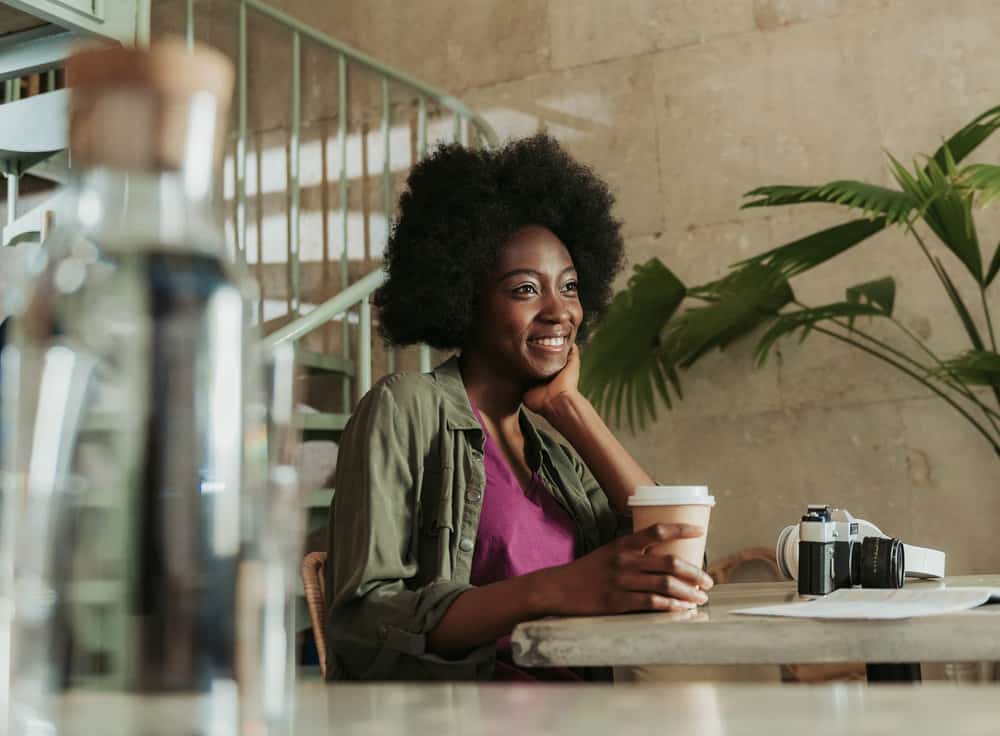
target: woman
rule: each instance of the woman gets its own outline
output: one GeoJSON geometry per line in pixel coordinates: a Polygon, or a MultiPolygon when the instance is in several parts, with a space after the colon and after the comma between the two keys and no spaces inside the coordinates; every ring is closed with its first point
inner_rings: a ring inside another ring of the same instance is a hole
{"type": "Polygon", "coordinates": [[[330,676],[347,679],[530,679],[546,673],[518,670],[511,661],[509,634],[518,622],[550,615],[686,610],[704,602],[712,579],[683,560],[643,552],[656,541],[703,534],[702,528],[666,524],[632,533],[626,498],[637,486],[653,484],[577,389],[580,341],[589,322],[609,304],[612,280],[621,266],[623,246],[608,187],[543,134],[491,151],[474,151],[447,144],[412,170],[386,254],[387,282],[375,295],[383,336],[399,346],[421,342],[460,353],[430,374],[394,374],[379,382],[360,402],[342,438],[330,516],[327,587],[330,676]],[[568,441],[568,447],[534,426],[522,407],[538,413],[568,441]]]}

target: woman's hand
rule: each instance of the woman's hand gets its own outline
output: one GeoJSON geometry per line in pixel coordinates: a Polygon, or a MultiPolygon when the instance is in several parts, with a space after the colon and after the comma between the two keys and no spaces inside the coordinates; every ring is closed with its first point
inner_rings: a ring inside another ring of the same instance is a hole
{"type": "Polygon", "coordinates": [[[547,416],[546,412],[551,403],[555,398],[569,394],[577,394],[580,369],[580,361],[579,350],[576,344],[570,346],[566,364],[559,372],[548,381],[533,388],[526,392],[523,398],[523,402],[527,408],[543,416],[547,416]]]}
{"type": "Polygon", "coordinates": [[[711,578],[697,567],[679,558],[645,552],[653,545],[676,539],[698,537],[706,532],[702,528],[684,524],[659,524],[610,543],[569,564],[545,569],[482,586],[471,586],[457,597],[428,637],[428,650],[446,657],[457,657],[473,648],[510,634],[517,624],[551,615],[600,615],[639,611],[686,612],[707,601],[704,591],[714,586],[711,578]]]}
{"type": "Polygon", "coordinates": [[[705,591],[713,587],[713,580],[699,568],[682,559],[669,555],[646,554],[646,548],[670,540],[696,537],[706,533],[703,528],[685,524],[657,524],[608,544],[569,564],[542,571],[544,576],[540,583],[552,597],[547,607],[551,614],[582,615],[612,614],[635,611],[686,611],[708,601],[705,591]]]}

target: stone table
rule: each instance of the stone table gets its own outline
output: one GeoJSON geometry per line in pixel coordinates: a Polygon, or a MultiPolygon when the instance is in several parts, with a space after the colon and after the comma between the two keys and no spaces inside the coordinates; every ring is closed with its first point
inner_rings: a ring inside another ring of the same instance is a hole
{"type": "MultiPolygon", "coordinates": [[[[866,687],[856,683],[818,686],[705,684],[657,686],[633,685],[375,684],[325,683],[315,681],[299,684],[295,736],[410,736],[414,734],[492,736],[543,734],[550,736],[625,736],[667,733],[703,736],[739,736],[807,733],[811,736],[863,736],[905,733],[909,736],[939,736],[944,733],[978,736],[995,735],[1000,717],[1000,688],[989,686],[956,686],[942,685],[866,687]]],[[[180,698],[80,693],[66,697],[63,736],[159,736],[229,734],[220,721],[215,720],[213,731],[198,727],[191,718],[192,708],[180,698]]]]}
{"type": "MultiPolygon", "coordinates": [[[[699,610],[677,614],[649,613],[594,617],[551,618],[520,624],[511,637],[515,662],[525,666],[737,665],[748,664],[951,662],[978,660],[1000,660],[1000,605],[985,606],[957,614],[889,621],[783,619],[732,614],[733,610],[795,600],[795,582],[720,585],[711,591],[709,603],[699,610]]],[[[934,586],[988,586],[1000,588],[1000,575],[948,577],[941,581],[906,581],[907,588],[934,586]]]]}

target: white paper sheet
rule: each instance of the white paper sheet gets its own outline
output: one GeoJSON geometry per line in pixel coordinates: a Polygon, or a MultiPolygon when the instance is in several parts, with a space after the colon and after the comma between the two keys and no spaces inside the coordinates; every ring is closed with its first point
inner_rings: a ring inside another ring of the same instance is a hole
{"type": "Polygon", "coordinates": [[[900,619],[960,612],[988,603],[1000,603],[1000,589],[984,587],[961,587],[957,588],[921,588],[890,590],[854,588],[840,589],[826,596],[813,599],[767,606],[736,610],[734,614],[804,618],[831,619],[900,619]]]}

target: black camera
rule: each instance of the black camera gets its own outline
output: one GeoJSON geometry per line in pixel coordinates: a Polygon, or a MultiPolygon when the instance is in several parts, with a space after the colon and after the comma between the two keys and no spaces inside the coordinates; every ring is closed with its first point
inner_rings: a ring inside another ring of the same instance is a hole
{"type": "Polygon", "coordinates": [[[858,522],[849,516],[844,520],[832,519],[830,506],[810,506],[798,525],[798,591],[800,595],[826,595],[840,588],[858,586],[869,588],[897,589],[903,587],[905,570],[904,545],[899,539],[880,536],[860,536],[858,522]]]}

